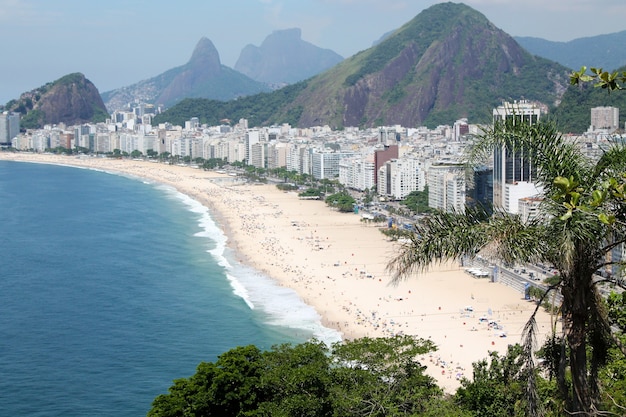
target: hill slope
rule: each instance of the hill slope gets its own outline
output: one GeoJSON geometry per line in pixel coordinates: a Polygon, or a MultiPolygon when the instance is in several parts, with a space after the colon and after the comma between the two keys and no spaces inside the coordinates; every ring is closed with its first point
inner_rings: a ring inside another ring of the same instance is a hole
{"type": "MultiPolygon", "coordinates": [[[[568,70],[559,64],[531,55],[520,47],[514,39],[493,25],[480,13],[464,4],[440,3],[427,9],[373,47],[343,61],[329,70],[308,80],[300,86],[296,95],[293,89],[289,101],[268,100],[274,107],[264,110],[268,116],[264,119],[255,121],[261,124],[288,122],[298,126],[328,125],[334,128],[349,126],[364,127],[399,124],[406,126],[449,124],[460,118],[467,117],[474,123],[489,122],[493,108],[505,100],[525,99],[538,101],[548,106],[556,105],[569,84],[568,70]]],[[[238,100],[237,109],[247,106],[254,107],[255,96],[238,100]]],[[[228,118],[235,119],[254,113],[247,109],[228,118]]],[[[212,114],[195,111],[193,115],[211,118],[212,114]]],[[[160,120],[167,119],[167,111],[163,116],[160,120]]]]}
{"type": "Polygon", "coordinates": [[[278,85],[291,84],[314,76],[330,68],[343,60],[341,56],[331,50],[320,48],[301,39],[301,29],[293,28],[274,32],[265,39],[261,46],[247,45],[242,51],[235,65],[234,69],[257,81],[278,85]]]}
{"type": "Polygon", "coordinates": [[[150,79],[141,81],[129,86],[103,93],[102,97],[107,107],[110,111],[124,108],[130,101],[137,100],[170,106],[185,98],[205,98],[221,100],[230,100],[238,97],[271,90],[266,84],[257,82],[242,74],[221,64],[219,54],[211,41],[203,36],[197,44],[190,59],[185,65],[171,69],[150,79]]]}
{"type": "Polygon", "coordinates": [[[72,73],[31,91],[23,93],[18,100],[13,100],[6,104],[5,110],[22,113],[21,128],[41,128],[47,124],[55,124],[64,123],[68,125],[103,121],[109,116],[97,88],[81,73],[72,73]]]}
{"type": "Polygon", "coordinates": [[[568,42],[555,42],[533,37],[515,37],[516,41],[523,47],[531,53],[557,62],[573,70],[577,70],[583,66],[593,66],[612,71],[626,64],[626,31],[616,33],[576,39],[568,42]]]}

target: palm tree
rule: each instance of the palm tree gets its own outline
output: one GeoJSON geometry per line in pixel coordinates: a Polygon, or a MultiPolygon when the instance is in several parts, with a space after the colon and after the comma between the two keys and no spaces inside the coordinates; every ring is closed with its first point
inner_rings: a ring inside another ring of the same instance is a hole
{"type": "MultiPolygon", "coordinates": [[[[567,411],[581,415],[593,415],[599,405],[598,371],[605,359],[612,337],[594,275],[599,269],[620,261],[610,259],[611,250],[624,242],[626,234],[626,200],[619,192],[621,174],[626,172],[626,146],[612,145],[597,161],[586,157],[577,144],[568,141],[558,133],[553,123],[543,121],[532,125],[507,120],[495,124],[474,142],[468,154],[468,161],[477,164],[496,149],[505,146],[514,152],[524,149],[536,171],[536,184],[543,188],[544,196],[537,216],[525,222],[517,215],[512,215],[495,206],[492,214],[481,208],[469,208],[462,212],[438,212],[416,225],[410,240],[388,264],[394,284],[424,271],[435,263],[482,256],[507,263],[549,263],[559,271],[560,281],[550,288],[562,294],[561,316],[562,322],[561,362],[558,367],[558,385],[567,411]],[[567,365],[571,376],[571,385],[566,383],[567,365]]],[[[534,388],[533,351],[534,335],[534,313],[525,330],[524,343],[529,366],[528,414],[541,415],[534,388]]]]}

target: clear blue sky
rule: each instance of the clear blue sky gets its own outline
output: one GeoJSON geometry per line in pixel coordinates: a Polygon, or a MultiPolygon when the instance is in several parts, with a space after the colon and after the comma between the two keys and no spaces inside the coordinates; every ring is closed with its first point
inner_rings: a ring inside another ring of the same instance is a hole
{"type": "MultiPolygon", "coordinates": [[[[135,83],[187,62],[198,40],[204,36],[211,39],[218,51],[223,64],[233,68],[243,46],[248,44],[259,45],[274,30],[300,27],[303,39],[320,47],[331,49],[345,57],[368,48],[385,33],[398,28],[437,1],[421,0],[111,0],[0,0],[0,33],[2,57],[0,61],[0,103],[19,97],[20,93],[30,90],[72,72],[82,72],[102,92],[135,83]]],[[[512,36],[533,36],[555,41],[563,41],[626,30],[626,0],[467,0],[466,4],[484,14],[492,23],[512,36]]]]}

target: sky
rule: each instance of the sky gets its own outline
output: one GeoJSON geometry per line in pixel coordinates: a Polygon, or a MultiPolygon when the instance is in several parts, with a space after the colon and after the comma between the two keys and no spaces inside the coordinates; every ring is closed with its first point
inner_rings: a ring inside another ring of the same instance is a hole
{"type": "MultiPolygon", "coordinates": [[[[222,64],[233,68],[243,47],[249,44],[259,46],[273,31],[300,27],[303,40],[334,51],[346,58],[369,47],[383,35],[402,26],[425,9],[439,2],[426,0],[115,0],[0,0],[0,104],[5,103],[21,94],[73,72],[81,72],[102,92],[133,84],[188,62],[197,42],[203,37],[210,39],[218,50],[222,64]]],[[[626,0],[465,0],[465,4],[482,13],[496,26],[512,36],[531,36],[553,41],[565,41],[626,30],[626,0]]]]}

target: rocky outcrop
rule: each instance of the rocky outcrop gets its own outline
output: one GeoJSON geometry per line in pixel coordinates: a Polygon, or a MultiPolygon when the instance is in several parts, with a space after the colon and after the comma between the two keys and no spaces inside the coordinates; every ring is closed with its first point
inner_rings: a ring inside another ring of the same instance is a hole
{"type": "Polygon", "coordinates": [[[236,71],[221,64],[219,54],[211,41],[203,36],[197,44],[189,61],[184,65],[169,70],[148,80],[144,80],[129,86],[103,93],[102,97],[109,111],[124,109],[131,101],[138,100],[168,107],[172,106],[185,98],[204,98],[225,101],[248,95],[270,91],[269,87],[264,83],[258,82],[236,71]]]}
{"type": "Polygon", "coordinates": [[[464,4],[440,3],[425,10],[409,22],[383,39],[376,46],[361,52],[311,80],[297,98],[280,110],[283,115],[300,109],[299,126],[327,125],[333,127],[390,125],[399,124],[406,126],[449,124],[460,118],[468,118],[477,123],[489,122],[492,109],[504,100],[530,99],[543,103],[547,106],[555,105],[569,83],[567,68],[545,59],[533,56],[519,46],[512,37],[496,27],[480,13],[464,4]]]}
{"type": "Polygon", "coordinates": [[[96,87],[81,73],[72,73],[36,89],[22,94],[19,100],[10,101],[7,105],[7,110],[22,113],[21,127],[26,128],[40,128],[47,124],[55,124],[64,123],[68,125],[104,121],[108,116],[104,103],[96,87]]]}

